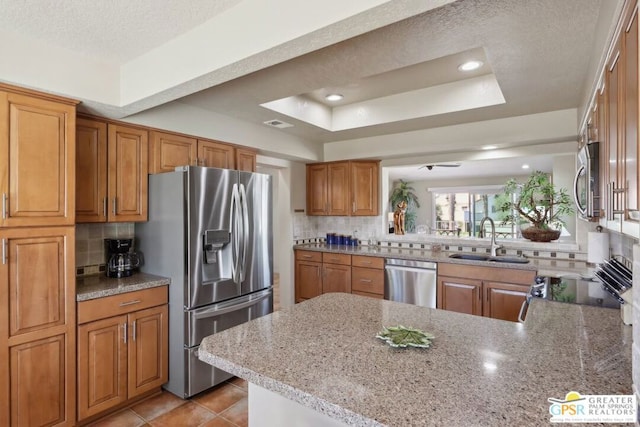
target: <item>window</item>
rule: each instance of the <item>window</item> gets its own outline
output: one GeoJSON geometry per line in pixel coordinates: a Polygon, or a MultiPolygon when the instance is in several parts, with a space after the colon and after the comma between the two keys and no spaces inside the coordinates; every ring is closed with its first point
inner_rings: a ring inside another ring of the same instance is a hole
{"type": "MultiPolygon", "coordinates": [[[[480,224],[483,218],[489,217],[494,220],[497,238],[517,238],[518,229],[511,224],[501,225],[505,215],[498,208],[505,201],[502,192],[502,187],[484,187],[482,188],[450,188],[430,189],[433,195],[433,208],[434,206],[432,233],[441,235],[460,236],[480,236],[480,224]]],[[[490,224],[485,221],[485,236],[490,234],[490,224]]]]}

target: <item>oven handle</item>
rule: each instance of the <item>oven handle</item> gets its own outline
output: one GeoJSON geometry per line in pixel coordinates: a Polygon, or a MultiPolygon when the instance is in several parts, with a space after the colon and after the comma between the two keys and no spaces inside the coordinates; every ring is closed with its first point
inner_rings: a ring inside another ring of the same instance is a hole
{"type": "Polygon", "coordinates": [[[520,311],[518,316],[518,320],[520,323],[524,323],[525,320],[523,316],[524,316],[525,308],[528,307],[529,303],[528,302],[528,296],[523,302],[521,306],[520,311]]]}
{"type": "Polygon", "coordinates": [[[577,207],[581,215],[585,215],[587,210],[587,207],[583,207],[580,202],[578,192],[578,185],[579,179],[583,171],[585,171],[585,165],[581,165],[576,174],[574,180],[574,200],[577,207]]]}
{"type": "Polygon", "coordinates": [[[259,302],[269,297],[273,293],[270,289],[260,294],[253,298],[248,301],[238,304],[231,305],[227,307],[223,308],[218,308],[214,307],[194,314],[194,319],[199,320],[218,316],[243,309],[255,305],[259,302]]]}

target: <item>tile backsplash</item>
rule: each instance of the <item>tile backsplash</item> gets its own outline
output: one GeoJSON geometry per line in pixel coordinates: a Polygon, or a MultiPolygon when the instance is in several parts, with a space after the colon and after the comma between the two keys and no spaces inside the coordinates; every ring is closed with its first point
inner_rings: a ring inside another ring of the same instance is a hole
{"type": "Polygon", "coordinates": [[[311,239],[318,237],[323,237],[329,232],[334,232],[339,234],[352,235],[356,234],[359,240],[366,240],[370,237],[377,236],[382,228],[382,216],[370,217],[321,216],[308,216],[304,213],[295,213],[293,216],[293,240],[311,239]]]}
{"type": "Polygon", "coordinates": [[[97,224],[78,224],[76,227],[76,268],[105,264],[104,238],[130,238],[134,237],[134,223],[99,223],[97,224]]]}

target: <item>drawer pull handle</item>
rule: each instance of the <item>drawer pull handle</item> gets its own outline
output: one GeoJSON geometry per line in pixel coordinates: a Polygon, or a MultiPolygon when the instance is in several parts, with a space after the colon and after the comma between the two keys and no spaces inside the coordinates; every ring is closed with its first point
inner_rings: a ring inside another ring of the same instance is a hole
{"type": "Polygon", "coordinates": [[[303,258],[312,258],[312,256],[310,255],[302,255],[303,258]]]}
{"type": "Polygon", "coordinates": [[[370,261],[362,261],[362,264],[369,264],[369,265],[373,263],[370,261]]]}
{"type": "Polygon", "coordinates": [[[137,304],[141,302],[140,300],[131,300],[133,301],[129,301],[120,303],[120,307],[122,307],[137,304]]]}
{"type": "Polygon", "coordinates": [[[360,279],[361,282],[370,283],[373,281],[370,279],[360,279]]]}

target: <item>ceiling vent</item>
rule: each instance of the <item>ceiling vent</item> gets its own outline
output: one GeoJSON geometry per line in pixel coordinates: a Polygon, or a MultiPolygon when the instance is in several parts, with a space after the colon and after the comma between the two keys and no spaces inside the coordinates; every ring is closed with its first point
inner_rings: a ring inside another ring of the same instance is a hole
{"type": "Polygon", "coordinates": [[[293,125],[279,120],[273,120],[269,120],[262,123],[266,124],[266,125],[278,128],[286,128],[293,127],[293,125]]]}

